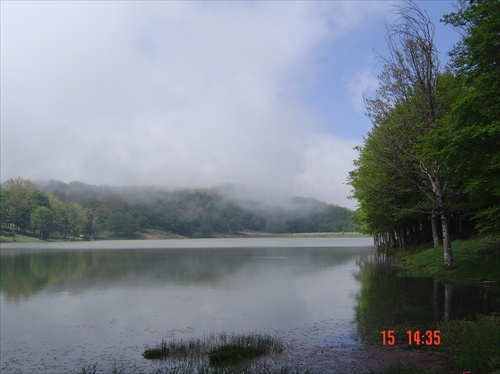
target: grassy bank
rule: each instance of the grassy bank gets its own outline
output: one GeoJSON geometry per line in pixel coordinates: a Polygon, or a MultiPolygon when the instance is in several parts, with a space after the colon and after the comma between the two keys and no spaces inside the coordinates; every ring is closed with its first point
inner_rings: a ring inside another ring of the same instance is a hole
{"type": "Polygon", "coordinates": [[[46,240],[41,240],[39,235],[24,232],[22,233],[16,233],[13,236],[11,232],[0,231],[0,243],[44,243],[51,242],[74,241],[82,241],[82,238],[74,238],[64,239],[61,237],[53,236],[46,240]]]}
{"type": "Polygon", "coordinates": [[[403,249],[395,249],[390,253],[396,260],[396,265],[405,270],[406,274],[430,276],[443,280],[466,283],[496,283],[500,282],[500,243],[489,237],[475,238],[465,240],[456,240],[452,242],[452,248],[454,263],[453,268],[447,268],[443,265],[443,247],[433,248],[431,244],[403,249]]]}
{"type": "Polygon", "coordinates": [[[23,243],[30,243],[43,242],[38,236],[30,235],[17,234],[13,235],[9,232],[9,233],[2,231],[0,234],[0,243],[12,243],[16,242],[23,243]]]}

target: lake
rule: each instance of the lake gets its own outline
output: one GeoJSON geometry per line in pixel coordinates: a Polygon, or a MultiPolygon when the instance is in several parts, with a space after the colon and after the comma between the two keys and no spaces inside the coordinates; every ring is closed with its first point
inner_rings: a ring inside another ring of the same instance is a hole
{"type": "MultiPolygon", "coordinates": [[[[374,329],[392,328],[396,323],[408,321],[423,329],[436,320],[473,317],[477,313],[487,313],[498,306],[499,288],[443,285],[431,279],[396,276],[389,265],[376,255],[371,238],[229,238],[137,241],[110,241],[28,244],[1,244],[1,269],[0,340],[2,373],[80,373],[86,365],[97,364],[98,372],[110,373],[118,362],[125,372],[151,373],[159,364],[145,360],[141,355],[145,348],[162,340],[201,337],[213,333],[263,333],[278,337],[290,347],[289,353],[313,348],[340,349],[361,347],[368,341],[379,338],[374,329]]],[[[302,367],[309,364],[301,357],[302,367]]]]}

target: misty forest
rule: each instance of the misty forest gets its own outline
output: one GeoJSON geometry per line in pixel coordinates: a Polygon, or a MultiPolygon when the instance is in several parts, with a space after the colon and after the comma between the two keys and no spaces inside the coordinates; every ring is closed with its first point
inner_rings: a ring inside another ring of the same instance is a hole
{"type": "Polygon", "coordinates": [[[443,245],[446,265],[452,266],[451,236],[461,232],[500,233],[500,105],[499,84],[500,80],[499,23],[500,3],[495,0],[461,2],[456,12],[444,16],[443,21],[461,32],[463,37],[450,53],[451,62],[442,68],[434,42],[434,26],[427,15],[411,2],[397,9],[398,22],[387,29],[388,54],[380,57],[383,64],[375,97],[365,97],[367,113],[374,125],[364,140],[347,182],[352,186],[352,196],[359,204],[356,212],[312,199],[295,197],[284,203],[258,201],[239,191],[242,187],[231,185],[218,188],[173,190],[157,187],[116,187],[88,185],[80,182],[65,183],[58,181],[33,182],[19,178],[6,181],[1,187],[1,228],[7,232],[29,232],[45,239],[55,235],[65,239],[79,237],[89,240],[101,237],[132,237],[145,230],[159,230],[186,237],[209,237],[232,234],[247,230],[277,233],[321,232],[347,232],[356,230],[373,235],[377,246],[394,247],[433,241],[435,247],[443,245]]]}
{"type": "Polygon", "coordinates": [[[434,247],[443,246],[445,266],[453,266],[451,236],[475,232],[498,235],[500,231],[500,37],[500,2],[495,0],[479,1],[462,1],[456,12],[444,16],[443,21],[458,29],[463,37],[450,53],[451,63],[442,69],[434,42],[434,27],[426,14],[413,3],[398,9],[399,23],[388,27],[387,40],[389,54],[381,57],[384,64],[375,97],[365,97],[367,112],[374,127],[365,138],[349,180],[360,208],[355,212],[355,221],[363,232],[373,234],[377,245],[388,247],[411,245],[433,241],[434,247]]]}
{"type": "Polygon", "coordinates": [[[146,238],[189,237],[193,238],[232,235],[245,231],[253,231],[277,233],[324,232],[339,232],[354,231],[350,209],[328,204],[316,200],[296,197],[277,205],[260,203],[249,198],[237,197],[239,188],[235,186],[226,186],[219,188],[169,190],[157,187],[123,187],[93,186],[78,182],[64,183],[60,181],[34,182],[18,178],[9,180],[1,188],[2,229],[9,232],[22,232],[38,236],[43,239],[51,237],[67,239],[82,237],[87,240],[102,238],[146,238]]]}

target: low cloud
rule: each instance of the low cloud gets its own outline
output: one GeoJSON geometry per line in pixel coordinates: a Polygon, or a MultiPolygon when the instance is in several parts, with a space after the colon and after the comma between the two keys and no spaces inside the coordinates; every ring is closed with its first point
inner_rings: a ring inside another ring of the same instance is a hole
{"type": "MultiPolygon", "coordinates": [[[[350,207],[354,204],[346,199],[350,189],[344,183],[352,164],[354,142],[326,134],[316,114],[301,99],[312,81],[324,45],[335,41],[362,21],[359,8],[350,2],[228,2],[214,3],[186,2],[2,2],[1,162],[2,180],[18,176],[35,179],[48,178],[109,185],[161,184],[173,187],[199,187],[230,183],[312,197],[350,207]]],[[[351,81],[349,91],[354,98],[361,90],[374,87],[370,72],[362,72],[351,81]]],[[[358,110],[360,100],[352,99],[358,110]]]]}
{"type": "Polygon", "coordinates": [[[354,209],[356,204],[354,200],[345,200],[350,194],[351,187],[345,183],[348,177],[349,171],[353,169],[353,161],[357,156],[357,152],[353,149],[358,144],[353,141],[342,140],[327,136],[319,136],[314,139],[304,153],[301,165],[300,171],[295,178],[294,187],[295,194],[301,196],[314,196],[319,199],[325,201],[354,209]]]}

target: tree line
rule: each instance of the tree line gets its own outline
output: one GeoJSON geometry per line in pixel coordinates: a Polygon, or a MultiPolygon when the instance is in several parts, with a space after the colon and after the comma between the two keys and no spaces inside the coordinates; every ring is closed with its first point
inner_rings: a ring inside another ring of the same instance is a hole
{"type": "Polygon", "coordinates": [[[359,155],[349,176],[349,182],[353,188],[352,195],[360,203],[355,215],[355,221],[362,231],[373,235],[378,246],[393,247],[420,243],[432,240],[435,247],[443,245],[445,266],[453,266],[451,235],[469,230],[496,235],[500,234],[500,44],[500,2],[496,0],[459,1],[457,11],[442,17],[445,23],[460,29],[463,37],[450,53],[450,63],[442,69],[434,42],[435,30],[427,14],[411,1],[396,9],[397,22],[387,28],[388,55],[380,57],[384,63],[375,97],[365,98],[366,110],[374,126],[365,138],[363,146],[357,148],[359,155]]]}
{"type": "Polygon", "coordinates": [[[351,210],[315,200],[296,197],[290,198],[286,205],[269,205],[227,197],[222,188],[169,190],[159,187],[122,187],[94,186],[79,182],[64,183],[59,181],[37,182],[17,178],[6,181],[0,190],[1,227],[3,231],[14,232],[30,232],[46,240],[50,235],[68,239],[79,237],[89,240],[97,238],[104,230],[121,237],[134,237],[135,233],[150,229],[161,230],[188,237],[210,237],[220,234],[232,234],[247,230],[277,233],[312,232],[343,232],[354,231],[351,210]]]}
{"type": "Polygon", "coordinates": [[[64,202],[54,196],[42,192],[37,185],[30,181],[19,178],[7,180],[0,190],[0,224],[3,231],[14,233],[19,232],[27,232],[38,233],[41,239],[47,240],[51,232],[57,231],[63,239],[68,239],[78,237],[82,237],[89,240],[95,238],[95,217],[91,209],[84,208],[81,204],[74,202],[64,202]]]}

